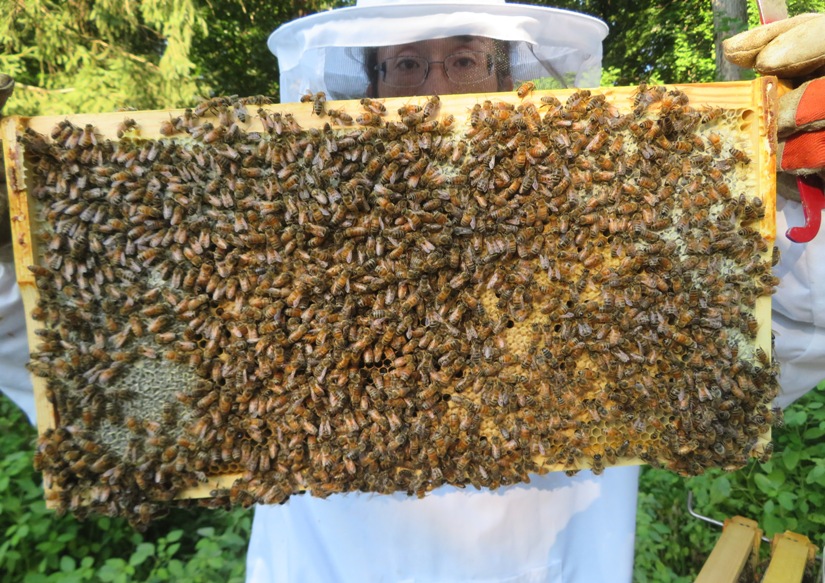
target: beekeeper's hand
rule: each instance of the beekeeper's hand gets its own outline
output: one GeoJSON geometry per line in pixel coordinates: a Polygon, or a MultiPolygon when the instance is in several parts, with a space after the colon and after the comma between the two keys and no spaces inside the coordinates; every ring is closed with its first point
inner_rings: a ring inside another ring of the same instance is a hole
{"type": "MultiPolygon", "coordinates": [[[[723,42],[723,48],[726,59],[739,66],[753,68],[760,73],[788,80],[797,88],[779,99],[778,134],[780,142],[777,158],[779,170],[793,174],[819,174],[825,177],[825,84],[825,14],[803,14],[796,17],[767,24],[739,34],[723,42]]],[[[778,193],[799,200],[794,188],[782,188],[790,181],[780,180],[778,193]]]]}

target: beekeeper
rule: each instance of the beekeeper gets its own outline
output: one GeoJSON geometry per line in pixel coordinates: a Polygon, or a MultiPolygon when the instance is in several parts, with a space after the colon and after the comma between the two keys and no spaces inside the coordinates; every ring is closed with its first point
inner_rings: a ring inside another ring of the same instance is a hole
{"type": "MultiPolygon", "coordinates": [[[[549,581],[602,582],[631,580],[638,468],[614,468],[597,477],[585,471],[571,478],[562,473],[534,477],[530,483],[482,491],[441,487],[422,500],[399,495],[345,494],[322,499],[296,495],[282,506],[258,506],[248,553],[247,580],[291,582],[376,581],[549,581]]],[[[401,2],[359,0],[357,6],[307,17],[281,27],[270,37],[270,47],[280,60],[282,101],[297,101],[305,91],[325,91],[331,100],[355,96],[433,93],[431,83],[442,83],[456,93],[485,84],[485,91],[507,90],[524,79],[551,78],[560,86],[598,86],[602,42],[608,28],[598,20],[569,12],[492,0],[401,2]],[[403,81],[393,74],[393,63],[411,76],[403,81]]],[[[784,254],[776,272],[783,280],[774,299],[774,324],[783,391],[780,401],[785,406],[825,376],[825,324],[820,307],[825,304],[825,282],[814,288],[810,282],[825,281],[822,261],[825,232],[805,246],[792,244],[781,235],[786,226],[803,224],[801,204],[780,198],[777,241],[784,254]]],[[[34,405],[25,368],[26,350],[23,313],[8,245],[0,259],[0,386],[34,419],[34,405]]],[[[825,168],[825,147],[815,121],[825,119],[823,80],[806,86],[786,107],[800,132],[813,142],[804,155],[782,157],[783,168],[807,171],[825,168]]]]}
{"type": "MultiPolygon", "coordinates": [[[[563,582],[630,582],[632,571],[638,467],[610,468],[598,477],[585,470],[572,478],[560,472],[532,478],[531,483],[478,491],[442,486],[421,500],[404,494],[382,495],[355,493],[319,498],[295,496],[281,506],[257,506],[247,560],[247,580],[257,582],[408,581],[563,582]]],[[[357,6],[312,15],[281,26],[270,36],[268,46],[279,60],[282,102],[297,101],[303,93],[324,91],[330,99],[505,91],[525,80],[549,78],[553,87],[598,87],[603,39],[608,31],[604,23],[588,16],[550,8],[506,3],[502,0],[432,0],[424,1],[358,0],[357,6]]],[[[775,298],[778,355],[782,366],[783,407],[825,377],[825,320],[815,308],[824,300],[808,281],[825,281],[825,263],[812,260],[825,245],[824,233],[811,244],[797,247],[780,235],[783,259],[778,269],[783,281],[775,298]]],[[[803,221],[799,203],[780,199],[779,234],[788,225],[803,221]]],[[[821,151],[816,163],[825,167],[825,152],[821,151]]]]}

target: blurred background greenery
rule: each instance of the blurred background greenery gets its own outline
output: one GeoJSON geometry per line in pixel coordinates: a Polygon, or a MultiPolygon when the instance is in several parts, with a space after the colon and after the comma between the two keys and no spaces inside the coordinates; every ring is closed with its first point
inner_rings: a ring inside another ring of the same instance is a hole
{"type": "MultiPolygon", "coordinates": [[[[162,109],[190,106],[203,98],[218,95],[278,95],[277,63],[264,44],[268,35],[281,23],[314,12],[355,2],[325,0],[0,0],[0,72],[13,76],[17,86],[4,114],[41,115],[112,111],[119,108],[162,109]]],[[[46,510],[40,478],[32,469],[34,430],[9,400],[0,397],[0,580],[29,583],[51,581],[243,581],[245,552],[251,524],[250,510],[177,509],[142,533],[132,530],[124,520],[93,516],[84,522],[46,510]]],[[[719,536],[717,528],[689,517],[685,504],[688,489],[694,493],[696,510],[719,520],[738,514],[757,520],[769,536],[787,529],[809,536],[821,549],[825,539],[825,392],[821,386],[785,411],[785,427],[775,430],[776,449],[772,459],[729,474],[715,470],[689,480],[651,467],[643,470],[638,507],[635,578],[638,582],[691,582],[719,536]]],[[[744,71],[723,71],[716,57],[718,41],[757,23],[755,3],[743,0],[705,1],[564,0],[557,2],[524,2],[579,10],[603,18],[612,30],[605,43],[603,85],[632,85],[640,83],[704,82],[750,74],[744,71]]],[[[791,13],[825,10],[825,0],[789,1],[791,13]]]]}

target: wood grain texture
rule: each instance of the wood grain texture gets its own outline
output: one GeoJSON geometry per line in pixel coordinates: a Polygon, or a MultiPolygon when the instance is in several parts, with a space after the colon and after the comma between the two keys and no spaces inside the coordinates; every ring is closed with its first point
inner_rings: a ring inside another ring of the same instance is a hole
{"type": "Polygon", "coordinates": [[[798,583],[802,581],[807,566],[813,564],[817,549],[806,536],[791,532],[776,533],[771,544],[771,560],[761,583],[798,583]]]}
{"type": "Polygon", "coordinates": [[[694,583],[734,583],[741,580],[740,577],[747,566],[752,574],[755,569],[762,532],[755,521],[738,516],[725,520],[723,532],[705,563],[694,583]]]}

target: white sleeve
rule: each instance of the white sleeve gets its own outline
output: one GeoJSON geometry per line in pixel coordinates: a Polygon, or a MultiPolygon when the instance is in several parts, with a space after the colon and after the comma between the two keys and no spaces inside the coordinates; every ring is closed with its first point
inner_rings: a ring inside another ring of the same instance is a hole
{"type": "Polygon", "coordinates": [[[777,197],[777,236],[776,243],[780,250],[780,260],[773,273],[781,280],[773,299],[772,327],[775,333],[775,349],[780,368],[779,382],[781,389],[777,401],[782,407],[786,407],[820,382],[825,376],[825,230],[821,230],[812,242],[801,244],[791,242],[785,235],[787,227],[804,225],[804,215],[800,203],[777,197]]]}
{"type": "Polygon", "coordinates": [[[29,352],[26,332],[25,315],[22,301],[16,281],[11,249],[11,245],[0,248],[0,390],[22,409],[31,423],[35,424],[35,410],[33,390],[29,373],[25,366],[29,359],[29,352]]]}

